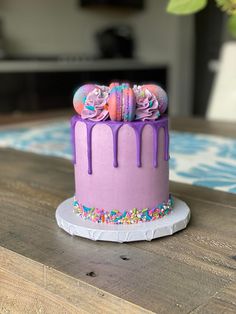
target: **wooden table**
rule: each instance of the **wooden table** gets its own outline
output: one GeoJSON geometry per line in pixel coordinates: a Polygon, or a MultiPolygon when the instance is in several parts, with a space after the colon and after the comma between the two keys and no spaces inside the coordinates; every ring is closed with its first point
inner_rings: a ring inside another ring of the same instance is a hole
{"type": "MultiPolygon", "coordinates": [[[[236,195],[188,185],[171,182],[171,192],[188,203],[191,209],[192,216],[188,228],[172,236],[146,242],[138,242],[125,244],[98,242],[70,236],[56,226],[55,209],[61,201],[73,195],[74,191],[73,166],[70,162],[59,158],[41,156],[8,149],[0,149],[0,313],[139,313],[236,313],[236,195]]],[[[199,131],[208,133],[235,134],[236,125],[207,123],[201,120],[173,119],[171,125],[176,129],[199,131]]]]}

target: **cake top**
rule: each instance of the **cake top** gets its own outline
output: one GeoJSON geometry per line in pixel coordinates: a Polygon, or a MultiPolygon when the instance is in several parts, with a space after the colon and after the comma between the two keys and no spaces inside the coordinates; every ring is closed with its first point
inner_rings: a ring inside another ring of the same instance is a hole
{"type": "Polygon", "coordinates": [[[74,93],[73,104],[76,112],[80,115],[82,119],[89,120],[97,122],[107,120],[109,119],[115,121],[146,121],[157,120],[166,111],[168,103],[168,98],[166,92],[159,86],[154,84],[138,85],[131,86],[129,83],[124,83],[120,84],[116,82],[113,82],[108,86],[93,84],[86,84],[82,86],[74,93]]]}

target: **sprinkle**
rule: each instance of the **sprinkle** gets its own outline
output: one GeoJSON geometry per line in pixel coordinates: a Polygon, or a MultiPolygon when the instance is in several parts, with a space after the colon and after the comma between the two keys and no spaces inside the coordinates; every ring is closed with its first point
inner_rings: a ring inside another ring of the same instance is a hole
{"type": "Polygon", "coordinates": [[[83,207],[84,211],[87,212],[91,210],[91,208],[84,206],[83,207]]]}
{"type": "Polygon", "coordinates": [[[94,106],[88,105],[86,105],[85,108],[89,109],[87,110],[95,111],[95,110],[94,106]]]}
{"type": "Polygon", "coordinates": [[[136,223],[150,221],[162,218],[167,215],[172,211],[174,204],[173,198],[170,194],[167,202],[164,202],[155,207],[150,209],[146,208],[139,210],[135,208],[131,210],[121,212],[118,210],[105,211],[104,209],[100,209],[93,207],[87,207],[79,203],[75,198],[73,203],[74,207],[74,212],[79,215],[84,219],[89,220],[96,223],[119,224],[134,224],[136,223]]]}

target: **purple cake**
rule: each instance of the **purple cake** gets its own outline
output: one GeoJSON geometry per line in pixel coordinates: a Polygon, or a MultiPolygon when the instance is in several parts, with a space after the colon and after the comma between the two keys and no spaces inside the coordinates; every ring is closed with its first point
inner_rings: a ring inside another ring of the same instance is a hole
{"type": "Polygon", "coordinates": [[[111,83],[110,86],[87,84],[79,88],[75,94],[73,103],[77,114],[71,120],[72,139],[74,156],[75,188],[74,211],[83,218],[96,223],[123,224],[140,223],[159,219],[170,213],[173,207],[173,200],[169,193],[169,144],[168,117],[164,113],[167,107],[167,95],[158,85],[131,86],[127,83],[123,84],[111,83]]]}

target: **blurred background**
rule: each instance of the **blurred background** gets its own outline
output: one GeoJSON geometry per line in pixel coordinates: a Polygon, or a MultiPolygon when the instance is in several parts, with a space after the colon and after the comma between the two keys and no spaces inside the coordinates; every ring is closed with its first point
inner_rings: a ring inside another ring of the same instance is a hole
{"type": "MultiPolygon", "coordinates": [[[[222,116],[221,109],[213,110],[208,108],[222,107],[222,103],[216,106],[212,104],[221,96],[216,97],[217,79],[220,69],[220,65],[223,48],[229,41],[234,44],[227,30],[225,14],[216,7],[214,1],[209,1],[207,7],[195,15],[183,16],[177,16],[166,13],[167,1],[159,0],[22,0],[0,0],[0,114],[9,113],[32,112],[60,109],[72,109],[72,94],[79,85],[89,81],[99,82],[105,84],[115,79],[140,83],[154,81],[158,83],[167,90],[170,98],[169,112],[170,116],[214,116],[213,112],[217,111],[218,117],[222,116]]],[[[236,102],[234,97],[231,102],[236,113],[236,102]]]]}

